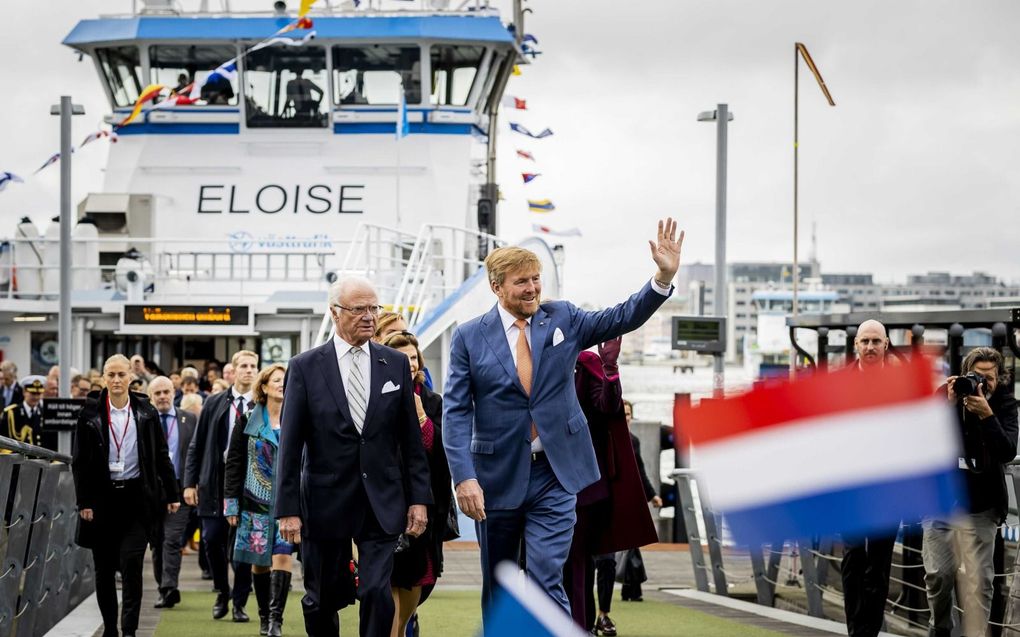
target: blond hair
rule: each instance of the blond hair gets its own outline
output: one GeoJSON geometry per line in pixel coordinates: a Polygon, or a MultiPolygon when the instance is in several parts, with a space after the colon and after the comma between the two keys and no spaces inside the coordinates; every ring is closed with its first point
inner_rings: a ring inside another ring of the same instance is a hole
{"type": "Polygon", "coordinates": [[[231,364],[237,367],[239,358],[246,356],[254,358],[257,366],[259,358],[258,354],[250,350],[239,350],[233,354],[231,360],[231,364]]]}
{"type": "Polygon", "coordinates": [[[279,371],[286,373],[286,367],[280,363],[274,363],[261,370],[254,385],[253,392],[253,399],[255,403],[265,406],[268,400],[268,395],[265,388],[274,372],[279,371]]]}
{"type": "Polygon", "coordinates": [[[527,268],[535,268],[541,273],[541,262],[535,253],[523,248],[510,246],[498,248],[494,250],[489,254],[484,263],[490,283],[502,285],[507,274],[527,268]]]}
{"type": "Polygon", "coordinates": [[[131,368],[131,364],[129,359],[122,354],[114,354],[104,361],[103,369],[105,373],[106,368],[113,363],[121,363],[129,369],[131,368]]]}

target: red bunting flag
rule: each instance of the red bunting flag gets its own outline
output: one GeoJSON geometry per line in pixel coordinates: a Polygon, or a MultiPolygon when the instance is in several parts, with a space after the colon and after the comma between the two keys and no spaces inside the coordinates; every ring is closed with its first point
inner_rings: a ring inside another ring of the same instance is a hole
{"type": "Polygon", "coordinates": [[[541,174],[535,173],[522,173],[522,179],[525,184],[529,183],[541,174]]]}
{"type": "Polygon", "coordinates": [[[535,159],[532,153],[527,151],[521,150],[516,150],[517,156],[521,158],[526,160],[535,161],[535,159]]]}

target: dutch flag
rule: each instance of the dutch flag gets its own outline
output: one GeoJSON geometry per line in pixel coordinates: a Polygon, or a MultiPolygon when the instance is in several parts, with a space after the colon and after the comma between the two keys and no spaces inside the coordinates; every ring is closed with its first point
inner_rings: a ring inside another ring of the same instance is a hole
{"type": "Polygon", "coordinates": [[[485,637],[520,637],[524,635],[531,637],[590,637],[587,633],[574,624],[571,618],[543,592],[526,578],[517,567],[508,562],[504,562],[496,567],[496,580],[500,584],[486,622],[485,637]]]}
{"type": "Polygon", "coordinates": [[[677,425],[691,446],[692,463],[715,511],[723,514],[737,542],[752,544],[834,534],[863,534],[927,516],[946,518],[964,506],[958,468],[961,452],[956,420],[945,395],[934,396],[931,364],[919,356],[909,363],[866,372],[849,369],[758,389],[739,396],[677,409],[677,425]]]}

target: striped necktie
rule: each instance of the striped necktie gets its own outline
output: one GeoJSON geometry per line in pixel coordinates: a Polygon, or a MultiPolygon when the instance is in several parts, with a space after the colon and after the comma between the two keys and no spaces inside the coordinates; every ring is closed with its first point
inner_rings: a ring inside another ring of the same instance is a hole
{"type": "Polygon", "coordinates": [[[354,423],[359,433],[363,431],[367,406],[367,393],[361,367],[360,361],[363,350],[357,346],[350,349],[351,361],[346,387],[349,406],[354,423]]]}

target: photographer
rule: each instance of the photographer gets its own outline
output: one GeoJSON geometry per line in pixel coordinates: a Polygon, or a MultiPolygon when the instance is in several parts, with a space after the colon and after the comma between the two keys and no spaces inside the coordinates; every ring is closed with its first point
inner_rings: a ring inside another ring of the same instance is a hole
{"type": "Polygon", "coordinates": [[[1007,507],[1007,493],[1004,478],[1004,465],[1016,456],[1018,429],[1017,409],[1012,383],[1000,352],[987,346],[972,349],[962,363],[963,376],[950,377],[939,391],[944,392],[958,416],[965,454],[959,461],[967,491],[968,509],[950,520],[924,519],[923,556],[928,603],[931,611],[929,635],[949,637],[952,629],[952,592],[955,584],[963,609],[963,635],[985,635],[992,600],[994,542],[998,526],[1004,521],[1007,507]],[[965,572],[958,583],[954,581],[961,561],[965,572]]]}

